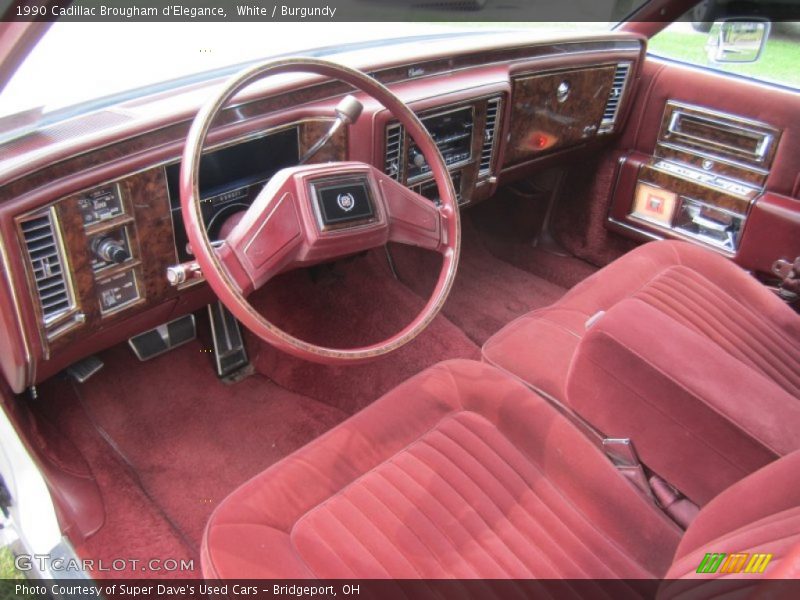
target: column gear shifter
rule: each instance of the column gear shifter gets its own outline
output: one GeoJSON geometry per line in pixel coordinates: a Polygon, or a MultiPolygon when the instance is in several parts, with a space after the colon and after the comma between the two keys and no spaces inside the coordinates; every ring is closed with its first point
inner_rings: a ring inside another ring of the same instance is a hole
{"type": "Polygon", "coordinates": [[[351,124],[356,122],[362,112],[363,106],[360,101],[351,95],[347,95],[338,103],[335,109],[336,115],[336,119],[324,136],[319,139],[300,159],[299,164],[304,164],[318,152],[336,133],[343,125],[351,124]]]}

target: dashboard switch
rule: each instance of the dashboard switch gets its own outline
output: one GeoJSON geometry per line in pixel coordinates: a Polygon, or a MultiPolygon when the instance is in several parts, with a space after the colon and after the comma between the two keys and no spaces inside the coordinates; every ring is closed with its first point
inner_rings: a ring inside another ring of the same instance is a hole
{"type": "Polygon", "coordinates": [[[124,271],[114,274],[96,281],[96,290],[101,314],[104,314],[116,311],[137,301],[140,299],[136,275],[133,269],[129,269],[124,271]]]}
{"type": "Polygon", "coordinates": [[[415,148],[412,148],[409,154],[411,156],[413,164],[417,167],[421,169],[426,166],[426,160],[423,154],[415,148]]]}
{"type": "Polygon", "coordinates": [[[87,227],[118,216],[125,213],[118,184],[113,184],[107,186],[95,189],[80,196],[78,200],[78,207],[83,219],[84,226],[87,227]]]}
{"type": "Polygon", "coordinates": [[[194,261],[170,266],[167,269],[166,276],[168,281],[171,286],[178,286],[192,279],[198,278],[202,276],[201,270],[198,263],[194,261]]]}

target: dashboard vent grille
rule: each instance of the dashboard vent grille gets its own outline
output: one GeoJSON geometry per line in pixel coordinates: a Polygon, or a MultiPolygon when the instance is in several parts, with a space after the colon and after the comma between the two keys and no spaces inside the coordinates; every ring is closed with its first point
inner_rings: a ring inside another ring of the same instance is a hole
{"type": "Polygon", "coordinates": [[[401,179],[401,164],[403,129],[399,123],[392,123],[386,127],[386,138],[385,158],[384,173],[398,181],[401,179]]]}
{"type": "Polygon", "coordinates": [[[598,132],[601,133],[607,133],[613,131],[629,73],[631,65],[630,63],[619,63],[616,68],[613,80],[612,88],[606,105],[598,132]]]}
{"type": "Polygon", "coordinates": [[[499,128],[501,101],[499,97],[488,99],[487,108],[486,124],[484,130],[483,141],[480,158],[479,172],[479,176],[490,174],[494,151],[496,146],[495,139],[499,128]]]}
{"type": "Polygon", "coordinates": [[[74,300],[67,282],[63,257],[55,225],[53,209],[49,208],[46,212],[38,214],[21,222],[21,230],[35,282],[37,294],[45,327],[74,308],[74,300]]]}

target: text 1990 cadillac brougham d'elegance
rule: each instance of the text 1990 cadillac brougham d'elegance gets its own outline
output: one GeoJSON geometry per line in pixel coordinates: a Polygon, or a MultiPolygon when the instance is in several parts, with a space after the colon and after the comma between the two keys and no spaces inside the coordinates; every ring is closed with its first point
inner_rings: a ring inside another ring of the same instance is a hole
{"type": "MultiPolygon", "coordinates": [[[[771,3],[719,3],[715,23],[695,27],[692,0],[627,2],[623,21],[559,23],[478,22],[497,2],[417,10],[449,11],[450,22],[90,22],[11,18],[0,25],[0,143],[2,507],[14,564],[30,578],[83,580],[176,578],[188,580],[337,580],[353,589],[366,580],[423,580],[430,595],[445,578],[460,582],[438,592],[479,596],[487,579],[509,594],[534,594],[523,580],[548,580],[573,597],[711,597],[723,591],[757,598],[800,575],[800,24],[769,19],[771,3]]],[[[304,593],[302,587],[271,590],[270,595],[304,593]]]]}

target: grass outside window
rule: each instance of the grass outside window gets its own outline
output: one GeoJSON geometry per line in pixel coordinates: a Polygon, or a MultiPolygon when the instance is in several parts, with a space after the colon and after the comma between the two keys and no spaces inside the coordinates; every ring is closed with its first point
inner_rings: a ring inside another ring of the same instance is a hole
{"type": "Polygon", "coordinates": [[[729,64],[719,64],[709,61],[706,55],[705,46],[707,38],[706,34],[692,30],[688,24],[681,24],[686,26],[686,30],[671,27],[652,38],[649,44],[649,52],[656,55],[701,66],[710,67],[719,71],[732,73],[800,89],[800,36],[793,26],[782,24],[775,26],[768,40],[763,53],[758,61],[751,63],[729,64]]]}

